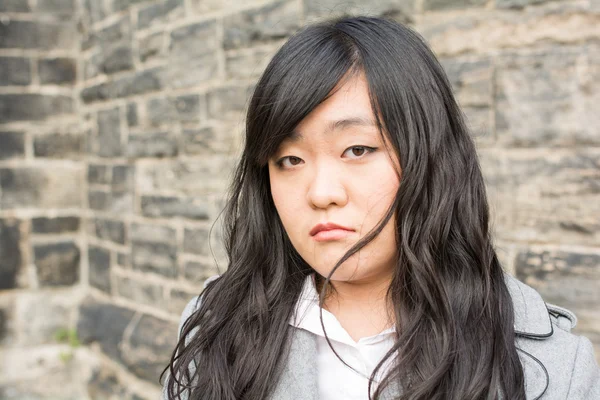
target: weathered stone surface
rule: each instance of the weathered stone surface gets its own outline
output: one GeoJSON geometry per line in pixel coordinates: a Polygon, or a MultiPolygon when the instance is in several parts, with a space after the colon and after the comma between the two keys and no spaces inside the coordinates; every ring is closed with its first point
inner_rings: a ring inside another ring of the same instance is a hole
{"type": "Polygon", "coordinates": [[[209,217],[209,208],[205,201],[195,198],[184,198],[164,196],[142,196],[141,203],[142,215],[150,217],[160,217],[164,218],[173,217],[180,217],[192,219],[207,220],[209,217]]]}
{"type": "Polygon", "coordinates": [[[133,69],[134,65],[133,58],[133,53],[129,44],[125,44],[119,46],[111,47],[103,51],[102,56],[100,60],[100,64],[97,69],[105,74],[111,74],[122,71],[133,69]]]}
{"type": "Polygon", "coordinates": [[[144,132],[138,134],[134,133],[130,133],[127,148],[127,156],[135,158],[148,157],[169,157],[177,155],[178,151],[177,139],[176,136],[169,132],[144,132]]]}
{"type": "Polygon", "coordinates": [[[68,296],[62,296],[58,294],[40,293],[31,292],[20,294],[17,298],[15,304],[16,317],[20,320],[21,329],[19,342],[23,345],[37,345],[55,342],[54,336],[59,330],[68,328],[70,324],[70,313],[74,306],[74,301],[68,296]]]}
{"type": "Polygon", "coordinates": [[[111,167],[106,165],[102,165],[88,164],[88,173],[87,175],[88,183],[93,184],[111,184],[111,167]]]}
{"type": "Polygon", "coordinates": [[[262,73],[274,55],[276,49],[270,49],[256,48],[227,54],[225,63],[226,73],[228,78],[258,78],[262,73]]]}
{"type": "Polygon", "coordinates": [[[175,229],[167,226],[136,223],[132,223],[130,235],[132,241],[151,243],[163,243],[170,244],[174,246],[176,245],[176,240],[177,234],[175,229]]]}
{"type": "Polygon", "coordinates": [[[27,21],[13,19],[9,19],[4,23],[0,24],[0,48],[35,49],[47,50],[54,49],[62,49],[66,50],[73,49],[76,43],[77,36],[74,24],[68,24],[55,22],[27,21]]]}
{"type": "Polygon", "coordinates": [[[75,4],[75,0],[43,0],[45,1],[38,2],[36,6],[36,11],[46,13],[66,15],[70,15],[74,14],[77,9],[77,5],[75,4]]]}
{"type": "Polygon", "coordinates": [[[206,228],[186,228],[184,231],[184,240],[183,249],[185,253],[199,254],[207,256],[211,255],[208,243],[209,239],[209,227],[206,228]]]}
{"type": "Polygon", "coordinates": [[[129,127],[133,127],[138,126],[139,122],[138,108],[137,103],[132,102],[127,104],[127,108],[126,113],[127,123],[129,127]]]}
{"type": "Polygon", "coordinates": [[[88,251],[89,273],[89,280],[90,285],[103,291],[110,294],[111,290],[110,269],[111,269],[110,256],[109,250],[96,246],[90,245],[88,251]]]}
{"type": "Polygon", "coordinates": [[[190,292],[189,290],[179,289],[175,289],[175,288],[170,291],[170,295],[168,303],[167,302],[169,311],[180,316],[185,307],[189,302],[191,300],[201,292],[201,286],[202,282],[197,282],[199,287],[198,292],[190,292]]]}
{"type": "Polygon", "coordinates": [[[495,3],[497,8],[522,8],[526,6],[544,3],[552,1],[553,0],[496,0],[495,3]]]}
{"type": "Polygon", "coordinates": [[[128,191],[116,191],[109,192],[98,190],[90,190],[88,193],[88,204],[91,209],[102,211],[109,211],[119,213],[128,212],[132,212],[133,208],[133,194],[128,191]]]}
{"type": "Polygon", "coordinates": [[[177,250],[176,246],[165,243],[155,243],[132,241],[132,251],[131,260],[133,269],[139,270],[145,272],[150,272],[159,274],[170,278],[174,278],[178,276],[177,263],[177,250]]]}
{"type": "Polygon", "coordinates": [[[78,245],[71,241],[67,241],[58,243],[33,245],[34,262],[36,266],[38,279],[40,286],[62,286],[73,285],[79,281],[80,271],[80,251],[78,245]]]}
{"type": "Polygon", "coordinates": [[[22,259],[20,248],[21,235],[20,230],[20,221],[13,219],[0,219],[0,290],[5,289],[11,289],[17,287],[17,279],[19,271],[21,267],[22,259]]]}
{"type": "Polygon", "coordinates": [[[67,84],[74,83],[76,79],[76,61],[71,58],[56,58],[52,59],[40,59],[38,63],[38,70],[40,78],[40,82],[43,84],[67,84]]]}
{"type": "Polygon", "coordinates": [[[105,1],[89,0],[83,0],[84,11],[84,15],[88,17],[91,23],[95,23],[105,18],[107,14],[105,7],[105,1]]]}
{"type": "Polygon", "coordinates": [[[31,227],[32,233],[39,234],[55,234],[77,232],[80,226],[80,218],[73,216],[66,216],[64,217],[39,217],[31,219],[31,227]]]}
{"type": "Polygon", "coordinates": [[[121,11],[126,9],[133,5],[144,2],[148,1],[146,0],[113,0],[112,5],[112,10],[115,11],[121,11]]]}
{"type": "Polygon", "coordinates": [[[148,27],[152,24],[169,20],[183,15],[183,0],[160,0],[158,3],[152,4],[142,8],[138,12],[138,29],[143,29],[148,27]]]}
{"type": "Polygon", "coordinates": [[[122,155],[123,149],[121,142],[121,120],[120,109],[118,107],[110,109],[99,111],[97,116],[98,124],[98,155],[102,157],[116,157],[122,155]]]}
{"type": "Polygon", "coordinates": [[[162,68],[159,67],[150,69],[132,74],[128,76],[106,82],[86,88],[81,91],[81,98],[85,103],[89,103],[98,101],[125,97],[147,93],[163,88],[163,83],[162,68]]]}
{"type": "Polygon", "coordinates": [[[166,51],[165,40],[165,36],[163,32],[156,32],[143,37],[139,41],[138,48],[140,59],[143,62],[164,58],[166,51]]]}
{"type": "Polygon", "coordinates": [[[0,2],[0,12],[30,12],[31,8],[27,2],[22,0],[4,0],[0,2]]]}
{"type": "Polygon", "coordinates": [[[164,307],[165,300],[164,298],[162,286],[149,282],[140,282],[139,280],[120,276],[116,278],[117,293],[123,297],[134,301],[137,303],[144,304],[156,307],[164,307]]]}
{"type": "Polygon", "coordinates": [[[158,379],[162,370],[169,362],[172,350],[175,347],[177,335],[177,324],[172,322],[162,320],[149,315],[143,315],[134,329],[131,335],[129,342],[125,347],[128,351],[123,352],[123,360],[125,364],[134,374],[143,379],[154,382],[158,379]]]}
{"type": "Polygon", "coordinates": [[[134,182],[135,170],[135,166],[129,165],[116,165],[113,167],[111,184],[113,190],[128,190],[132,191],[134,182]]]}
{"type": "Polygon", "coordinates": [[[499,143],[506,146],[529,147],[539,146],[550,147],[581,145],[599,145],[600,139],[596,128],[600,123],[600,114],[595,111],[600,100],[600,59],[598,47],[578,47],[556,47],[527,55],[512,55],[502,58],[496,74],[496,125],[499,143]]]}
{"type": "Polygon", "coordinates": [[[338,0],[305,0],[304,6],[304,10],[309,21],[317,19],[324,19],[342,15],[351,15],[362,14],[382,16],[387,16],[404,23],[408,23],[412,22],[412,16],[414,9],[415,2],[410,0],[382,0],[370,3],[366,3],[361,0],[345,0],[341,2],[338,0]]]}
{"type": "MultiPolygon", "coordinates": [[[[218,274],[215,268],[207,263],[195,261],[190,261],[185,263],[184,270],[184,277],[189,280],[195,283],[202,283],[208,278],[214,275],[218,274]]],[[[173,292],[171,292],[171,297],[173,297],[173,292]]]]}
{"type": "Polygon", "coordinates": [[[25,153],[24,134],[23,132],[11,131],[0,131],[0,160],[3,160],[13,158],[24,157],[25,153]]]}
{"type": "Polygon", "coordinates": [[[5,169],[0,169],[0,203],[3,209],[10,209],[27,207],[48,208],[61,208],[80,207],[82,202],[80,190],[82,186],[82,172],[79,167],[63,166],[53,166],[53,168],[45,168],[37,167],[28,167],[5,169]]]}
{"type": "Polygon", "coordinates": [[[103,239],[108,240],[114,242],[118,244],[125,244],[125,240],[126,234],[125,224],[121,221],[115,220],[111,220],[99,218],[95,218],[92,222],[94,227],[94,232],[97,237],[103,239]]]}
{"type": "Polygon", "coordinates": [[[436,10],[457,9],[462,8],[466,8],[476,6],[485,6],[488,0],[424,0],[423,7],[424,11],[436,10]]]}
{"type": "Polygon", "coordinates": [[[224,18],[224,34],[223,45],[225,49],[247,47],[257,43],[287,38],[300,27],[301,15],[300,5],[297,1],[281,0],[263,6],[258,8],[244,11],[228,16],[224,18]]]}
{"type": "Polygon", "coordinates": [[[253,87],[235,86],[231,85],[215,89],[207,93],[208,111],[209,117],[218,120],[241,120],[241,116],[245,111],[248,104],[253,87]]]}
{"type": "Polygon", "coordinates": [[[18,94],[0,94],[0,120],[5,122],[22,121],[37,121],[45,119],[49,117],[55,117],[64,114],[72,113],[74,110],[73,98],[62,95],[51,95],[32,93],[24,93],[18,94]]]}
{"type": "Polygon", "coordinates": [[[31,83],[31,68],[29,59],[21,57],[0,57],[0,64],[2,67],[0,70],[0,86],[27,85],[31,83]]]}
{"type": "Polygon", "coordinates": [[[106,368],[99,368],[93,371],[92,376],[87,384],[87,389],[91,399],[110,399],[112,398],[125,399],[127,395],[127,385],[120,381],[118,374],[106,368]]]}
{"type": "Polygon", "coordinates": [[[78,133],[54,133],[52,134],[45,134],[35,135],[33,143],[34,155],[36,157],[58,158],[65,159],[77,159],[84,155],[84,136],[78,133]]]}
{"type": "Polygon", "coordinates": [[[98,342],[102,349],[102,351],[114,360],[121,361],[121,353],[119,345],[123,337],[124,331],[134,315],[134,311],[108,303],[100,302],[91,297],[87,297],[82,303],[79,310],[79,318],[77,324],[77,330],[79,338],[83,344],[88,344],[92,342],[98,342]]]}
{"type": "Polygon", "coordinates": [[[116,261],[117,265],[118,265],[125,268],[129,268],[131,265],[130,257],[129,254],[119,252],[118,254],[117,252],[117,257],[116,261]]]}
{"type": "Polygon", "coordinates": [[[131,40],[132,32],[131,21],[128,15],[105,27],[96,32],[91,32],[90,36],[82,44],[82,49],[85,50],[89,49],[97,45],[102,49],[106,48],[119,43],[123,44],[131,40]]]}
{"type": "Polygon", "coordinates": [[[148,119],[151,125],[158,125],[169,124],[175,122],[189,122],[198,121],[206,106],[205,98],[198,95],[184,95],[182,96],[168,98],[162,97],[150,99],[146,105],[148,119]]]}

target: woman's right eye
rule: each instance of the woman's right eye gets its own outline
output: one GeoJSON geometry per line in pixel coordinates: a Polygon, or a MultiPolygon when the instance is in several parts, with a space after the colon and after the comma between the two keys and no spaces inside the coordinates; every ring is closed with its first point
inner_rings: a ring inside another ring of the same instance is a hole
{"type": "Polygon", "coordinates": [[[293,156],[285,156],[280,159],[276,162],[277,166],[282,169],[286,168],[289,166],[284,166],[284,161],[289,160],[292,166],[298,165],[302,160],[300,158],[293,156]]]}

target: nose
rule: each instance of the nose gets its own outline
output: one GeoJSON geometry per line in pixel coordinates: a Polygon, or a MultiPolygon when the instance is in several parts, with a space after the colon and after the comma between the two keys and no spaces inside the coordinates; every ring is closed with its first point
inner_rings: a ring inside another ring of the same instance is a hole
{"type": "Polygon", "coordinates": [[[313,208],[320,208],[325,209],[332,205],[336,205],[340,207],[344,206],[348,200],[348,194],[343,182],[343,174],[330,164],[325,163],[321,163],[315,166],[314,170],[307,194],[307,199],[313,208]]]}

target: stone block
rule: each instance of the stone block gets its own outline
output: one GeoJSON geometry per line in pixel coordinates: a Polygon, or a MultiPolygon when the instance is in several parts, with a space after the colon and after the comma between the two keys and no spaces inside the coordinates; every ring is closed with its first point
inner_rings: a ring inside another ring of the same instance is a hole
{"type": "Polygon", "coordinates": [[[80,218],[75,216],[66,216],[62,217],[42,217],[32,218],[31,223],[31,229],[33,234],[54,234],[71,233],[79,231],[80,223],[80,218]]]}
{"type": "Polygon", "coordinates": [[[126,277],[120,276],[116,278],[117,293],[123,297],[134,301],[140,304],[144,304],[160,308],[164,307],[165,300],[164,298],[162,286],[149,282],[140,282],[139,280],[126,277]]]}
{"type": "Polygon", "coordinates": [[[327,19],[343,15],[356,15],[358,14],[365,15],[386,16],[397,20],[404,23],[411,23],[413,19],[415,1],[409,0],[380,0],[376,2],[368,3],[361,0],[345,0],[342,2],[338,0],[306,0],[304,6],[304,11],[309,21],[316,20],[327,19]]]}
{"type": "Polygon", "coordinates": [[[117,264],[118,265],[124,268],[130,268],[131,264],[130,258],[129,254],[123,253],[117,253],[117,258],[116,262],[117,264]]]}
{"type": "Polygon", "coordinates": [[[132,158],[153,157],[170,157],[178,154],[178,148],[176,136],[169,132],[145,132],[143,133],[130,133],[127,148],[127,156],[132,158]]]}
{"type": "Polygon", "coordinates": [[[274,55],[276,49],[269,49],[257,48],[255,49],[251,49],[240,52],[230,53],[226,55],[226,60],[225,64],[226,74],[228,78],[237,78],[241,79],[252,78],[258,78],[263,72],[274,55]]]}
{"type": "Polygon", "coordinates": [[[175,229],[167,226],[137,223],[133,223],[131,227],[131,233],[130,231],[131,240],[140,243],[162,243],[169,244],[173,246],[176,246],[177,233],[175,229]]]}
{"type": "Polygon", "coordinates": [[[183,0],[161,0],[157,3],[151,4],[140,9],[137,16],[138,24],[138,29],[144,29],[158,22],[162,22],[183,16],[184,8],[183,0]]]}
{"type": "Polygon", "coordinates": [[[131,21],[128,15],[121,18],[99,30],[95,32],[92,31],[89,37],[82,44],[82,50],[87,50],[95,46],[99,46],[101,50],[116,44],[123,44],[131,41],[132,33],[131,21]]]}
{"type": "Polygon", "coordinates": [[[2,0],[0,3],[0,12],[31,12],[31,9],[27,1],[20,0],[2,0]]]}
{"type": "Polygon", "coordinates": [[[123,358],[119,346],[123,338],[124,332],[134,315],[134,312],[128,309],[111,304],[98,301],[91,297],[87,297],[82,303],[79,309],[79,316],[77,324],[77,330],[79,338],[83,344],[89,344],[93,342],[98,342],[103,352],[108,355],[111,359],[119,361],[123,358]]]}
{"type": "Polygon", "coordinates": [[[159,90],[163,88],[163,81],[164,77],[162,68],[159,67],[138,72],[124,77],[85,88],[81,92],[81,97],[84,103],[90,103],[98,101],[120,98],[143,94],[159,90]]]}
{"type": "Polygon", "coordinates": [[[95,236],[101,239],[108,240],[118,244],[125,244],[126,232],[125,225],[122,221],[105,219],[100,218],[96,218],[92,221],[94,228],[94,232],[95,236]]]}
{"type": "Polygon", "coordinates": [[[134,127],[138,126],[139,122],[139,116],[138,107],[137,103],[133,102],[127,104],[127,108],[126,113],[127,123],[129,127],[134,127]]]}
{"type": "Polygon", "coordinates": [[[44,13],[57,14],[68,16],[76,13],[77,7],[75,0],[45,0],[37,2],[36,11],[44,13]]]}
{"type": "Polygon", "coordinates": [[[433,11],[455,9],[461,9],[473,7],[481,7],[486,6],[487,0],[424,0],[423,5],[423,11],[433,11]]]}
{"type": "Polygon", "coordinates": [[[107,16],[107,12],[105,8],[105,1],[89,0],[83,0],[84,14],[89,20],[92,24],[100,21],[107,16]]]}
{"type": "Polygon", "coordinates": [[[33,345],[46,344],[55,342],[55,335],[58,331],[69,327],[71,311],[75,309],[73,298],[69,296],[54,295],[49,293],[38,293],[33,292],[20,294],[17,298],[15,304],[16,318],[18,318],[21,326],[20,337],[20,344],[29,346],[33,345]]]}
{"type": "Polygon", "coordinates": [[[22,158],[25,156],[25,152],[24,133],[15,131],[0,131],[0,160],[4,160],[12,158],[22,158]]]}
{"type": "Polygon", "coordinates": [[[237,120],[242,121],[242,116],[246,110],[253,88],[252,86],[235,86],[231,85],[214,89],[207,93],[208,113],[209,117],[218,120],[237,120]]]}
{"type": "Polygon", "coordinates": [[[176,344],[178,324],[173,322],[165,321],[149,315],[143,315],[133,330],[129,342],[125,347],[129,350],[123,353],[124,363],[132,373],[141,378],[155,383],[163,369],[169,362],[173,348],[174,350],[176,344]]]}
{"type": "Polygon", "coordinates": [[[248,47],[258,43],[273,41],[287,38],[300,28],[301,16],[300,4],[296,1],[285,0],[281,0],[253,9],[244,11],[234,14],[225,17],[223,21],[224,25],[224,34],[223,45],[225,49],[248,47]]]}
{"type": "Polygon", "coordinates": [[[142,62],[159,59],[164,57],[166,52],[165,40],[165,36],[163,32],[157,32],[145,36],[139,40],[138,46],[138,50],[140,58],[142,62]]]}
{"type": "Polygon", "coordinates": [[[148,1],[146,0],[113,0],[112,3],[112,10],[115,11],[122,11],[128,8],[132,5],[134,5],[140,3],[148,1]]]}
{"type": "Polygon", "coordinates": [[[19,49],[62,50],[74,50],[78,38],[74,24],[69,24],[57,22],[43,21],[27,21],[12,19],[8,19],[6,23],[0,24],[0,49],[6,48],[19,49]]]}
{"type": "Polygon", "coordinates": [[[518,9],[526,7],[524,6],[535,5],[545,3],[552,1],[553,0],[495,0],[495,4],[497,8],[509,8],[518,9]]]}
{"type": "Polygon", "coordinates": [[[53,158],[68,159],[78,159],[82,157],[84,153],[84,136],[78,133],[53,133],[51,134],[43,134],[35,135],[33,139],[34,156],[37,157],[53,158]]]}
{"type": "Polygon", "coordinates": [[[16,86],[29,85],[31,82],[31,70],[30,61],[28,58],[20,57],[0,57],[0,64],[2,67],[0,70],[0,86],[16,86]]]}
{"type": "Polygon", "coordinates": [[[122,382],[117,373],[106,368],[97,368],[93,373],[87,384],[87,390],[91,399],[127,399],[127,387],[128,385],[122,382]]]}
{"type": "Polygon", "coordinates": [[[131,261],[133,269],[141,271],[155,273],[170,278],[175,278],[178,276],[177,261],[177,250],[176,246],[165,243],[153,243],[132,241],[132,250],[131,261]]]}
{"type": "MultiPolygon", "coordinates": [[[[215,268],[211,266],[207,263],[195,261],[190,261],[185,263],[184,268],[184,277],[194,283],[202,283],[208,278],[214,275],[218,274],[215,268]]],[[[173,298],[173,291],[171,294],[173,298]]]]}
{"type": "Polygon", "coordinates": [[[112,172],[112,179],[111,184],[113,190],[129,190],[133,191],[134,180],[135,170],[135,166],[129,165],[114,165],[112,172]]]}
{"type": "Polygon", "coordinates": [[[208,243],[209,241],[209,228],[207,227],[205,228],[186,228],[184,231],[184,239],[183,248],[184,252],[189,253],[210,256],[210,251],[208,243]]]}
{"type": "Polygon", "coordinates": [[[40,59],[38,63],[38,70],[41,84],[71,84],[75,83],[77,69],[75,60],[71,58],[55,58],[53,59],[40,59]]]}
{"type": "Polygon", "coordinates": [[[182,132],[182,144],[181,149],[184,154],[209,156],[228,155],[238,154],[243,135],[243,131],[237,124],[229,123],[218,123],[214,122],[210,125],[197,128],[185,128],[182,132]]]}
{"type": "Polygon", "coordinates": [[[109,250],[96,246],[90,245],[88,251],[89,275],[89,282],[91,286],[101,290],[109,294],[111,293],[111,288],[110,271],[111,269],[110,254],[109,250]]]}
{"type": "Polygon", "coordinates": [[[114,213],[132,212],[133,208],[133,196],[131,192],[127,191],[115,191],[109,192],[98,190],[90,190],[88,193],[88,203],[90,208],[94,210],[103,211],[116,212],[114,213]]]}
{"type": "Polygon", "coordinates": [[[41,208],[56,208],[61,209],[81,206],[82,202],[80,191],[82,184],[82,171],[78,166],[53,166],[53,168],[37,167],[0,168],[0,203],[3,209],[9,209],[30,207],[41,208]]]}
{"type": "Polygon", "coordinates": [[[205,110],[206,106],[205,98],[198,95],[185,95],[169,98],[162,97],[150,99],[146,105],[147,112],[149,121],[151,125],[158,125],[169,124],[175,122],[191,122],[198,121],[201,115],[201,112],[205,110]]]}
{"type": "Polygon", "coordinates": [[[209,219],[209,208],[205,201],[192,197],[183,198],[167,196],[141,196],[141,203],[142,215],[149,217],[158,217],[162,218],[177,217],[199,220],[205,220],[209,219]]]}
{"type": "Polygon", "coordinates": [[[74,113],[74,102],[71,96],[30,93],[15,94],[0,94],[0,120],[6,123],[18,121],[38,121],[43,120],[49,117],[56,117],[61,115],[74,113]]]}
{"type": "Polygon", "coordinates": [[[122,155],[123,149],[121,142],[121,117],[119,108],[116,107],[111,109],[99,111],[97,116],[98,126],[98,141],[99,145],[98,150],[98,155],[101,157],[117,157],[122,155]]]}
{"type": "Polygon", "coordinates": [[[88,183],[93,184],[111,184],[111,174],[112,168],[106,165],[88,164],[88,172],[87,177],[88,183]]]}
{"type": "Polygon", "coordinates": [[[99,61],[100,63],[98,70],[105,74],[111,74],[122,71],[129,70],[134,68],[133,53],[129,43],[124,45],[120,45],[108,48],[102,52],[102,56],[99,61]]]}
{"type": "Polygon", "coordinates": [[[20,247],[21,235],[21,222],[14,219],[0,219],[0,290],[7,289],[12,289],[18,287],[18,276],[21,268],[22,258],[20,247]]]}
{"type": "Polygon", "coordinates": [[[73,285],[78,283],[80,274],[80,250],[76,243],[69,241],[65,241],[57,243],[33,245],[34,262],[37,270],[38,281],[41,287],[66,286],[73,285]]]}

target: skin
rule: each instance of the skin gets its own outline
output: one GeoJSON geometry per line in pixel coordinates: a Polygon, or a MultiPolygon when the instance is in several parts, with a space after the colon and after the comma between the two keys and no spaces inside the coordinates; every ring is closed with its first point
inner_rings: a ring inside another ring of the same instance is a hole
{"type": "MultiPolygon", "coordinates": [[[[367,83],[363,74],[359,73],[346,80],[341,80],[334,94],[312,111],[296,128],[299,138],[284,141],[269,162],[271,193],[279,216],[292,244],[305,261],[321,276],[326,277],[346,251],[377,225],[391,204],[400,184],[401,172],[397,157],[386,144],[375,124],[375,116],[371,107],[367,83]],[[316,242],[309,232],[317,223],[332,222],[355,230],[343,238],[332,241],[316,242]],[[372,121],[373,125],[343,124],[332,130],[330,122],[361,117],[364,121],[372,121]],[[369,148],[378,148],[372,153],[369,148]]],[[[324,308],[333,313],[354,340],[379,333],[393,324],[385,294],[390,284],[397,256],[394,219],[392,217],[374,240],[343,263],[332,276],[331,283],[336,290],[326,298],[324,308]]]]}

